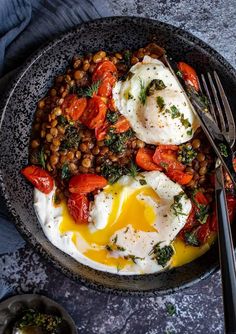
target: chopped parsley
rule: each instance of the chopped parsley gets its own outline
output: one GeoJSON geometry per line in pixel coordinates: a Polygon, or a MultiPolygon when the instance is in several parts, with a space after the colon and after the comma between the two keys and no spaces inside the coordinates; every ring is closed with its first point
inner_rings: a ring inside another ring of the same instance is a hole
{"type": "Polygon", "coordinates": [[[162,111],[165,105],[165,103],[163,97],[159,96],[158,95],[156,99],[157,105],[160,109],[160,111],[162,111]]]}
{"type": "Polygon", "coordinates": [[[182,73],[179,69],[176,73],[177,76],[182,79],[183,77],[182,73]]]}
{"type": "Polygon", "coordinates": [[[183,126],[187,129],[189,127],[191,127],[191,124],[187,118],[184,118],[184,116],[182,113],[181,116],[180,120],[183,126]]]}
{"type": "Polygon", "coordinates": [[[138,171],[138,167],[132,160],[131,162],[128,170],[128,174],[126,174],[134,178],[135,179],[137,175],[139,170],[138,171]]]}
{"type": "Polygon", "coordinates": [[[115,183],[121,176],[125,175],[127,171],[126,168],[117,164],[107,165],[109,164],[104,163],[101,167],[101,173],[108,181],[111,184],[115,183]]]}
{"type": "Polygon", "coordinates": [[[131,254],[124,257],[126,259],[131,259],[133,262],[134,263],[136,264],[137,263],[136,260],[141,259],[139,260],[143,260],[143,258],[135,256],[136,255],[133,255],[131,254]]]}
{"type": "Polygon", "coordinates": [[[186,132],[188,136],[191,136],[193,132],[193,130],[191,129],[186,132]]]}
{"type": "Polygon", "coordinates": [[[171,118],[173,119],[178,118],[180,118],[180,121],[185,128],[191,127],[191,124],[187,118],[184,118],[184,114],[180,112],[178,108],[174,105],[173,104],[170,108],[170,110],[168,109],[166,109],[166,112],[169,112],[171,114],[171,118]]]}
{"type": "Polygon", "coordinates": [[[41,329],[43,333],[47,334],[45,333],[51,334],[55,333],[59,330],[60,331],[59,327],[61,327],[62,319],[61,317],[58,317],[54,315],[46,314],[38,312],[32,309],[27,309],[22,312],[21,318],[17,321],[16,325],[15,325],[17,329],[23,330],[24,332],[28,330],[33,327],[36,327],[37,330],[41,329]]]}
{"type": "Polygon", "coordinates": [[[64,164],[61,171],[61,178],[64,179],[69,179],[70,177],[70,171],[68,165],[69,164],[64,164]]]}
{"type": "MultiPolygon", "coordinates": [[[[136,164],[132,161],[131,162],[129,166],[120,166],[119,164],[115,163],[110,165],[106,164],[103,164],[101,167],[101,173],[109,182],[111,184],[115,183],[121,176],[125,175],[129,175],[133,177],[134,179],[138,174],[138,168],[136,164]]],[[[147,181],[143,180],[141,180],[145,182],[147,181]]],[[[139,182],[141,181],[140,179],[139,182]]]]}
{"type": "Polygon", "coordinates": [[[166,303],[166,310],[168,314],[168,315],[172,316],[176,314],[176,308],[174,304],[170,303],[166,303]]]}
{"type": "Polygon", "coordinates": [[[30,156],[30,160],[33,164],[42,166],[45,170],[45,164],[46,166],[44,152],[43,148],[40,150],[36,150],[32,151],[30,156]]]}
{"type": "Polygon", "coordinates": [[[131,60],[132,52],[128,50],[127,49],[124,53],[124,60],[125,64],[129,67],[131,63],[131,60]]]}
{"type": "Polygon", "coordinates": [[[140,88],[139,99],[142,104],[145,105],[147,96],[147,88],[145,88],[144,83],[141,78],[139,78],[140,84],[140,88]]]}
{"type": "Polygon", "coordinates": [[[109,110],[106,115],[106,118],[109,123],[112,124],[116,123],[118,120],[119,116],[117,112],[114,112],[109,110]]]}
{"type": "Polygon", "coordinates": [[[148,85],[146,89],[146,95],[148,96],[152,95],[158,90],[162,90],[166,88],[166,86],[162,80],[158,79],[153,79],[148,85]]]}
{"type": "Polygon", "coordinates": [[[160,246],[161,242],[159,242],[154,246],[152,250],[149,254],[150,255],[152,255],[153,253],[155,260],[156,258],[157,263],[163,267],[165,267],[167,263],[171,258],[174,254],[174,251],[172,246],[171,245],[165,246],[161,248],[160,246]]]}
{"type": "Polygon", "coordinates": [[[39,163],[45,170],[45,159],[44,152],[43,148],[42,148],[39,153],[39,163]]]}
{"type": "Polygon", "coordinates": [[[196,220],[201,224],[205,224],[209,215],[209,206],[207,205],[202,204],[198,203],[195,199],[195,194],[199,191],[195,190],[197,191],[193,192],[192,199],[197,208],[197,210],[195,216],[196,220]]]}
{"type": "Polygon", "coordinates": [[[209,215],[208,213],[209,209],[208,211],[208,206],[200,205],[201,206],[199,210],[196,214],[196,218],[200,224],[205,224],[207,221],[209,215]]]}
{"type": "Polygon", "coordinates": [[[219,144],[220,151],[222,155],[222,156],[227,157],[228,157],[228,154],[226,145],[222,143],[219,144]]]}
{"type": "Polygon", "coordinates": [[[181,114],[178,108],[174,105],[173,104],[170,108],[171,114],[171,118],[173,119],[177,118],[181,116],[181,114]]]}
{"type": "Polygon", "coordinates": [[[146,180],[142,179],[139,179],[140,186],[141,185],[146,185],[147,184],[146,180]]]}
{"type": "Polygon", "coordinates": [[[78,148],[80,141],[80,136],[79,132],[77,128],[73,126],[68,126],[66,130],[64,139],[61,144],[60,149],[64,150],[65,149],[69,149],[71,148],[78,149],[78,148]]]}
{"type": "Polygon", "coordinates": [[[197,203],[198,211],[197,211],[195,216],[197,220],[200,224],[205,224],[209,215],[209,209],[208,205],[198,204],[197,203]]]}
{"type": "Polygon", "coordinates": [[[90,86],[85,88],[80,87],[77,91],[77,94],[80,96],[89,97],[93,97],[93,95],[97,93],[99,87],[101,82],[101,80],[99,80],[95,82],[90,86]]]}
{"type": "MultiPolygon", "coordinates": [[[[150,82],[147,86],[146,88],[144,84],[144,83],[141,78],[139,78],[140,84],[140,88],[139,99],[143,105],[145,105],[147,96],[153,95],[155,91],[165,89],[163,88],[167,88],[166,87],[163,81],[158,79],[155,79],[150,82]]],[[[158,101],[157,102],[158,104],[158,101]]]]}
{"type": "Polygon", "coordinates": [[[183,213],[183,206],[181,202],[180,202],[183,196],[186,196],[184,192],[183,191],[181,192],[177,195],[174,196],[174,201],[171,206],[171,208],[176,216],[182,215],[184,216],[187,214],[183,213]]]}
{"type": "Polygon", "coordinates": [[[197,230],[194,230],[190,232],[185,232],[184,237],[186,243],[192,246],[194,246],[198,247],[200,245],[199,241],[197,237],[197,230]]]}
{"type": "Polygon", "coordinates": [[[68,120],[67,119],[67,118],[62,115],[59,115],[57,118],[58,124],[62,126],[65,126],[69,124],[68,120]]]}
{"type": "Polygon", "coordinates": [[[184,144],[180,146],[179,147],[178,155],[178,159],[181,163],[186,164],[188,164],[192,162],[195,158],[197,156],[197,152],[193,149],[191,144],[184,144]]]}
{"type": "Polygon", "coordinates": [[[132,137],[133,137],[133,130],[131,129],[125,132],[117,134],[116,132],[115,134],[114,128],[110,128],[108,132],[107,136],[105,140],[105,145],[108,146],[109,146],[109,148],[112,152],[117,153],[123,152],[125,150],[127,141],[132,137]]]}

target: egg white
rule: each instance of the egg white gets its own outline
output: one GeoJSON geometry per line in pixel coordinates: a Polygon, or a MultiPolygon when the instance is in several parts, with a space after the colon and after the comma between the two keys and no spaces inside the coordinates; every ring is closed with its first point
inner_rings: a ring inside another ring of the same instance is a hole
{"type": "Polygon", "coordinates": [[[129,121],[133,130],[138,138],[148,144],[174,144],[178,145],[190,140],[199,124],[195,115],[185,96],[179,83],[169,69],[161,61],[145,56],[142,62],[140,62],[131,67],[130,74],[124,82],[118,81],[113,89],[113,97],[117,108],[129,121]],[[147,97],[144,106],[139,98],[141,89],[141,82],[145,88],[154,79],[162,80],[166,87],[164,89],[155,91],[153,95],[147,97]],[[181,117],[172,118],[171,109],[174,105],[188,122],[190,126],[186,128],[181,120],[181,117]],[[165,105],[162,111],[157,103],[157,97],[163,98],[165,105]]]}
{"type": "MultiPolygon", "coordinates": [[[[136,229],[127,221],[126,226],[117,230],[110,238],[110,244],[114,244],[114,240],[118,248],[111,251],[110,256],[114,258],[121,257],[135,257],[135,263],[130,264],[121,269],[94,261],[83,254],[87,249],[101,248],[101,246],[89,244],[82,236],[79,232],[70,231],[61,234],[60,227],[63,220],[63,213],[61,207],[55,207],[53,203],[53,199],[55,192],[55,188],[50,194],[46,195],[35,189],[34,194],[34,206],[43,230],[49,241],[64,252],[68,254],[81,263],[98,270],[126,275],[157,272],[163,270],[162,266],[158,265],[152,254],[152,250],[154,245],[160,242],[162,247],[170,244],[185,224],[188,216],[191,210],[191,202],[185,195],[181,196],[180,202],[182,206],[182,215],[176,215],[172,208],[174,197],[182,192],[182,188],[177,184],[172,181],[162,172],[154,171],[143,173],[135,179],[129,176],[124,176],[118,180],[118,185],[121,190],[119,193],[119,204],[114,222],[118,219],[125,202],[134,192],[138,191],[137,198],[137,200],[142,202],[147,208],[155,213],[153,225],[153,230],[150,232],[136,229]],[[158,196],[158,201],[150,196],[146,195],[139,191],[146,187],[150,187],[155,191],[158,196]],[[145,180],[147,185],[140,185],[140,179],[145,180]]],[[[88,226],[91,233],[105,228],[108,222],[113,209],[113,202],[117,193],[110,191],[111,186],[107,186],[105,190],[96,195],[93,206],[90,211],[90,222],[88,226]]]]}

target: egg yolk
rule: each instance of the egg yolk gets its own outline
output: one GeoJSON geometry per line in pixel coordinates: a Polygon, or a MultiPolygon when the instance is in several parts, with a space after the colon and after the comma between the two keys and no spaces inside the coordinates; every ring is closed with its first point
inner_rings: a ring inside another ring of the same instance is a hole
{"type": "MultiPolygon", "coordinates": [[[[156,213],[153,207],[141,197],[150,197],[155,203],[159,203],[159,197],[153,189],[147,186],[131,191],[118,183],[112,186],[108,186],[104,191],[108,194],[112,194],[113,202],[110,214],[106,226],[102,229],[91,231],[90,225],[80,224],[76,224],[69,213],[65,202],[62,203],[62,214],[63,218],[59,228],[62,234],[70,231],[75,232],[72,237],[72,242],[79,248],[79,239],[77,236],[77,231],[89,246],[84,249],[83,255],[94,261],[108,266],[117,267],[117,270],[122,269],[126,266],[133,264],[132,260],[121,257],[112,257],[110,251],[105,247],[111,243],[111,237],[119,230],[131,224],[135,230],[147,232],[157,232],[153,225],[156,218],[156,213]]],[[[171,267],[177,267],[183,265],[192,261],[205,253],[216,239],[215,235],[209,238],[207,243],[200,247],[187,246],[181,239],[177,238],[172,242],[175,252],[171,261],[171,267]]]]}
{"type": "MultiPolygon", "coordinates": [[[[150,187],[142,187],[141,189],[133,190],[132,192],[119,184],[107,187],[104,191],[108,194],[111,194],[113,198],[112,208],[106,225],[103,229],[92,231],[91,230],[88,225],[80,224],[76,224],[69,213],[65,203],[62,204],[63,210],[63,219],[60,225],[60,231],[62,234],[69,231],[78,232],[81,236],[91,247],[83,252],[84,255],[94,261],[112,266],[117,266],[121,268],[128,264],[132,264],[132,261],[120,257],[118,258],[111,257],[110,253],[107,249],[103,248],[108,245],[112,236],[119,230],[126,227],[127,225],[131,225],[136,230],[148,232],[157,231],[153,226],[155,220],[156,214],[152,206],[149,205],[145,200],[141,200],[137,195],[152,197],[150,198],[158,204],[159,198],[155,191],[150,187]],[[123,196],[123,200],[121,202],[121,195],[123,196]],[[120,207],[120,202],[123,205],[120,207]]],[[[72,240],[76,245],[77,242],[76,233],[74,233],[72,240]]]]}
{"type": "Polygon", "coordinates": [[[208,239],[206,243],[201,246],[197,247],[186,245],[181,239],[177,237],[173,242],[172,244],[174,248],[175,252],[172,258],[171,263],[171,267],[178,267],[188,263],[192,261],[201,256],[208,251],[213,243],[214,243],[216,239],[216,235],[214,232],[208,239]]]}

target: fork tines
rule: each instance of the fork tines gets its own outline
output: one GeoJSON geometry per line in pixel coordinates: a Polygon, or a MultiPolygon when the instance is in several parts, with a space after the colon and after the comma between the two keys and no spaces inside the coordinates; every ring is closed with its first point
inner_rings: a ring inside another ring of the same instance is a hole
{"type": "Polygon", "coordinates": [[[232,146],[235,141],[235,123],[233,115],[228,101],[222,85],[218,75],[214,70],[213,75],[209,72],[205,75],[201,74],[201,82],[199,82],[201,91],[203,94],[207,96],[209,104],[209,111],[215,121],[218,125],[222,132],[231,143],[232,146]]]}

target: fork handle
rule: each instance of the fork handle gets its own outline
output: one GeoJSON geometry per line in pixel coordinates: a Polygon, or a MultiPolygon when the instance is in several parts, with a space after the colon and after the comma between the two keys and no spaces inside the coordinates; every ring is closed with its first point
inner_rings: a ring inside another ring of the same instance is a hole
{"type": "MultiPolygon", "coordinates": [[[[225,333],[236,333],[236,265],[231,230],[229,220],[224,186],[218,186],[218,188],[216,183],[216,201],[217,205],[218,225],[219,253],[221,271],[223,294],[224,311],[225,325],[225,333]]],[[[220,180],[221,185],[224,185],[222,167],[218,167],[216,170],[216,175],[220,180]]]]}

